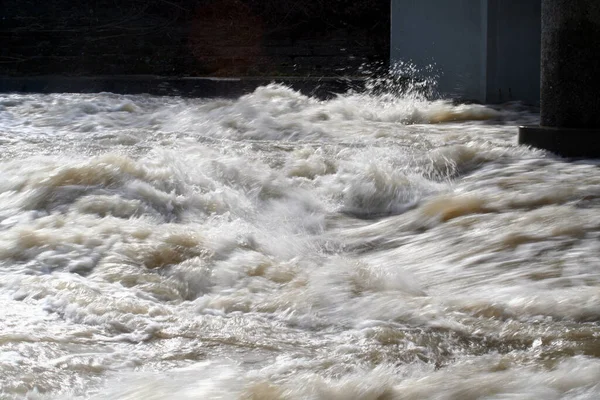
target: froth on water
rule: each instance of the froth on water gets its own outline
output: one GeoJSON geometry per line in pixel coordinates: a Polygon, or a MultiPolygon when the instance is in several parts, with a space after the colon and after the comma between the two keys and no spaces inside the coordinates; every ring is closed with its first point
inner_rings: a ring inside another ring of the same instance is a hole
{"type": "Polygon", "coordinates": [[[186,399],[222,398],[261,399],[407,399],[596,398],[600,394],[599,289],[600,176],[597,164],[588,161],[570,162],[515,144],[515,125],[535,121],[538,116],[517,103],[494,107],[429,99],[421,94],[349,93],[323,102],[278,85],[270,85],[234,100],[95,94],[1,95],[0,228],[0,398],[186,399]]]}

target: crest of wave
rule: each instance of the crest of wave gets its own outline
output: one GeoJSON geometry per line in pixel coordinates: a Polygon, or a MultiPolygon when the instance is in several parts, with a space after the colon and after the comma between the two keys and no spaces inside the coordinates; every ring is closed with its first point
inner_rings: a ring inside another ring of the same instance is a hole
{"type": "Polygon", "coordinates": [[[456,104],[451,100],[441,99],[437,89],[437,83],[439,76],[432,65],[426,67],[422,69],[411,63],[405,62],[400,62],[388,67],[377,65],[364,66],[361,71],[366,78],[365,90],[358,92],[352,91],[330,102],[328,108],[334,113],[339,113],[350,119],[362,119],[379,122],[393,122],[405,124],[430,124],[435,123],[493,119],[499,117],[501,113],[497,110],[478,104],[456,104]]]}
{"type": "Polygon", "coordinates": [[[364,90],[358,91],[353,90],[328,100],[321,100],[303,94],[281,84],[274,83],[261,87],[235,100],[224,100],[205,103],[198,108],[189,108],[167,119],[164,124],[168,129],[193,131],[201,127],[202,133],[234,139],[295,141],[320,140],[333,136],[349,137],[365,128],[361,123],[396,123],[405,125],[494,119],[502,116],[503,112],[478,104],[455,104],[451,101],[438,99],[436,92],[436,77],[421,74],[417,68],[409,64],[399,64],[384,72],[365,70],[366,82],[364,90]]]}

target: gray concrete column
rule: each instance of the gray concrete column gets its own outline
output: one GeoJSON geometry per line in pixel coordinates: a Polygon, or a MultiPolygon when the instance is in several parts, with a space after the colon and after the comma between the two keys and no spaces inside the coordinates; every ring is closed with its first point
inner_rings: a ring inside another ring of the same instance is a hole
{"type": "Polygon", "coordinates": [[[519,143],[545,149],[566,157],[600,157],[600,0],[542,0],[541,85],[541,126],[519,127],[519,143]]]}

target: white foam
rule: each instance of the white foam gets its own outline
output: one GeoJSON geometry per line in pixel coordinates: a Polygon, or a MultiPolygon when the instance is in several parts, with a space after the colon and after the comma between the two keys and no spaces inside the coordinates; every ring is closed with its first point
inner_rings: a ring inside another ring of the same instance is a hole
{"type": "Polygon", "coordinates": [[[102,94],[1,95],[0,232],[0,317],[5,327],[0,334],[0,393],[8,398],[233,398],[343,399],[410,398],[592,398],[598,393],[595,340],[600,309],[597,266],[600,261],[597,164],[569,163],[516,145],[511,121],[537,118],[516,106],[490,107],[427,100],[422,96],[347,94],[328,101],[317,100],[279,85],[270,85],[233,101],[102,94]]]}

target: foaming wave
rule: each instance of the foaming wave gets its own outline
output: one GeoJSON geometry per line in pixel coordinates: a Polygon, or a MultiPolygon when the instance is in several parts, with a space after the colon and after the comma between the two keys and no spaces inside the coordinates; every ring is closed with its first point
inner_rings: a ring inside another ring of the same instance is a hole
{"type": "Polygon", "coordinates": [[[437,124],[457,122],[497,120],[500,124],[505,119],[518,119],[518,114],[511,109],[494,108],[476,104],[457,104],[444,100],[431,100],[408,92],[396,93],[350,92],[325,101],[309,97],[280,84],[270,84],[232,101],[213,102],[172,115],[165,115],[162,122],[163,128],[170,131],[184,131],[189,130],[202,134],[236,140],[242,139],[292,141],[322,141],[332,137],[349,139],[361,136],[350,124],[360,122],[409,125],[420,124],[437,124]],[[202,132],[197,131],[202,126],[202,132]]]}
{"type": "Polygon", "coordinates": [[[499,111],[483,105],[471,104],[454,105],[451,101],[443,100],[434,100],[434,101],[418,99],[409,96],[403,97],[388,94],[376,96],[368,94],[354,94],[340,96],[324,105],[325,109],[337,120],[365,120],[374,122],[397,123],[406,125],[419,124],[434,124],[451,122],[482,121],[500,118],[503,114],[499,111]]]}
{"type": "MultiPolygon", "coordinates": [[[[596,363],[573,354],[598,355],[594,340],[599,313],[597,292],[598,231],[596,166],[563,163],[526,149],[515,149],[513,131],[477,122],[439,122],[472,118],[467,112],[488,112],[479,105],[455,105],[417,96],[386,93],[350,93],[322,102],[276,84],[235,100],[203,101],[134,97],[119,110],[122,98],[104,94],[116,108],[110,112],[65,95],[61,110],[77,108],[72,135],[60,142],[85,144],[100,137],[78,135],[79,122],[99,120],[98,133],[106,138],[121,134],[120,129],[139,122],[142,130],[127,132],[138,152],[121,154],[111,139],[88,155],[61,149],[53,156],[19,157],[0,164],[0,295],[21,306],[7,314],[6,350],[0,361],[11,374],[0,383],[15,379],[20,389],[38,387],[64,399],[70,387],[100,398],[263,398],[374,399],[450,397],[562,396],[595,394],[596,363]],[[234,366],[216,361],[224,358],[240,361],[234,366]],[[570,382],[570,370],[586,378],[570,382]],[[53,336],[38,334],[53,326],[53,336]],[[450,110],[454,117],[435,117],[450,110]],[[122,125],[108,123],[123,117],[122,125]]],[[[513,112],[495,108],[492,124],[513,112]]],[[[22,107],[36,98],[29,97],[6,108],[22,107]]]]}
{"type": "Polygon", "coordinates": [[[304,371],[291,361],[288,369],[282,365],[285,360],[281,360],[274,366],[252,374],[246,373],[239,368],[208,362],[159,374],[141,373],[127,373],[124,377],[115,378],[91,398],[97,400],[114,398],[131,399],[165,399],[175,397],[183,399],[208,398],[212,399],[233,398],[264,400],[302,399],[331,400],[351,399],[357,400],[406,399],[443,398],[448,399],[462,398],[525,399],[534,398],[557,399],[587,399],[596,398],[600,392],[597,382],[600,377],[600,367],[597,361],[579,357],[559,363],[555,368],[518,367],[514,364],[517,357],[495,355],[471,360],[433,372],[426,366],[409,371],[402,367],[383,366],[372,369],[357,368],[341,377],[336,377],[304,371]],[[279,369],[285,371],[295,365],[297,370],[290,377],[268,376],[279,369]]]}
{"type": "Polygon", "coordinates": [[[100,392],[92,396],[91,399],[98,400],[126,399],[131,400],[141,399],[139,400],[188,399],[231,399],[238,398],[242,390],[243,380],[239,371],[235,366],[213,362],[206,362],[162,373],[125,373],[118,377],[114,377],[100,392]]]}
{"type": "Polygon", "coordinates": [[[354,173],[350,179],[348,185],[343,191],[344,203],[343,211],[358,216],[377,216],[400,213],[414,207],[421,198],[435,192],[439,191],[444,185],[438,185],[418,175],[409,175],[389,169],[383,168],[379,165],[369,164],[362,173],[354,173]]]}
{"type": "Polygon", "coordinates": [[[500,399],[509,398],[544,398],[548,399],[581,398],[596,398],[600,392],[597,381],[600,369],[597,361],[578,357],[560,363],[553,369],[538,371],[534,368],[528,367],[523,368],[515,367],[510,357],[506,358],[490,356],[490,362],[486,368],[480,369],[482,365],[476,360],[445,369],[422,380],[416,379],[410,379],[396,387],[406,398],[413,399],[426,398],[442,391],[446,394],[447,398],[496,398],[500,399]]]}

